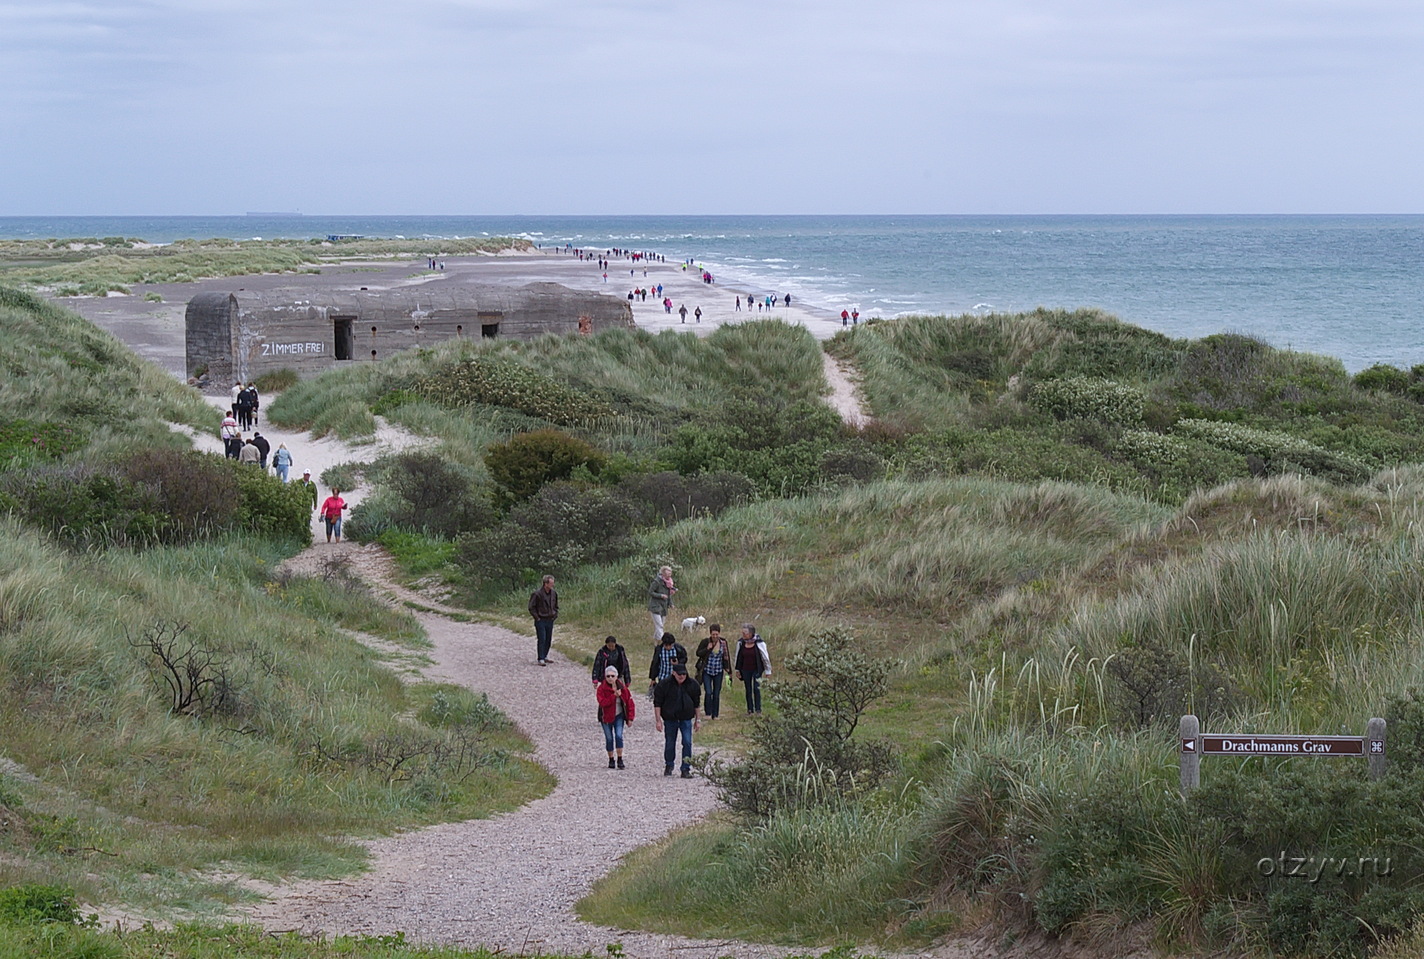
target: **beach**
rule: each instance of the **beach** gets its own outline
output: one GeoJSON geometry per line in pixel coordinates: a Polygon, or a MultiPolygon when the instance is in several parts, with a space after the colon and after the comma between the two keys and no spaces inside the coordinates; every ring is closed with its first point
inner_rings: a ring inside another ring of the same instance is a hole
{"type": "Polygon", "coordinates": [[[606,271],[595,258],[581,260],[570,252],[539,249],[528,252],[436,258],[443,268],[431,271],[426,258],[386,258],[321,267],[320,273],[268,274],[203,279],[192,283],[135,284],[130,295],[60,298],[55,301],[118,336],[138,354],[180,378],[185,376],[185,312],[187,301],[199,292],[288,288],[296,290],[383,290],[424,286],[489,284],[515,287],[550,281],[575,290],[599,292],[624,301],[632,289],[662,286],[674,304],[669,314],[653,293],[630,301],[637,327],[653,332],[671,329],[705,336],[721,325],[774,317],[803,325],[817,338],[828,339],[843,327],[838,314],[808,307],[794,300],[788,308],[781,299],[772,310],[759,310],[748,299],[785,294],[775,289],[751,289],[704,281],[700,268],[610,256],[606,271]],[[685,323],[677,310],[686,305],[685,323]],[[703,312],[699,323],[694,316],[698,308],[703,312]],[[156,293],[161,303],[145,298],[156,293]]]}

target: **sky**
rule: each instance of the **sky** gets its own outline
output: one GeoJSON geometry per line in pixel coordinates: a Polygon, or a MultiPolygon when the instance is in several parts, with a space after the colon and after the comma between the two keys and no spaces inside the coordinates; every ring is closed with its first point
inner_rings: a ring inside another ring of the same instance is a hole
{"type": "Polygon", "coordinates": [[[331,214],[625,214],[1424,213],[1424,108],[1424,4],[1410,0],[458,0],[0,0],[0,215],[218,215],[270,210],[331,214]]]}

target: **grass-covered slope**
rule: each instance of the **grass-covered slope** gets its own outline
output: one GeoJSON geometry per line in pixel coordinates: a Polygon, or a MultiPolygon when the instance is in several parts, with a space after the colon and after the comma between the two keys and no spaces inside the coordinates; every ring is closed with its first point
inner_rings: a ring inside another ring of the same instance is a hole
{"type": "Polygon", "coordinates": [[[388,609],[337,565],[315,576],[277,574],[276,566],[307,542],[309,509],[276,479],[180,447],[168,420],[211,424],[210,410],[194,392],[147,365],[76,316],[15,292],[0,289],[0,434],[7,445],[0,466],[0,848],[0,903],[15,899],[8,887],[67,886],[89,904],[122,905],[149,915],[201,914],[242,897],[241,876],[337,875],[360,867],[364,853],[346,837],[506,810],[548,789],[547,775],[519,755],[528,747],[484,701],[461,690],[409,684],[347,631],[359,630],[419,651],[424,635],[410,613],[388,609]]]}

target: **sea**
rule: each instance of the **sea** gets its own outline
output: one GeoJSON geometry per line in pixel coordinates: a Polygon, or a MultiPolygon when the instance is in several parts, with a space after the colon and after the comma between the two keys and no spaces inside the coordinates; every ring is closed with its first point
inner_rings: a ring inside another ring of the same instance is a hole
{"type": "Polygon", "coordinates": [[[1377,362],[1407,367],[1424,362],[1424,215],[692,216],[335,216],[253,212],[245,215],[161,217],[0,217],[0,238],[130,237],[160,244],[182,238],[311,238],[332,234],[416,238],[516,235],[546,246],[616,247],[657,252],[673,263],[687,258],[706,267],[724,286],[791,297],[807,307],[838,315],[842,309],[857,309],[863,318],[1018,311],[1039,307],[1098,307],[1129,322],[1176,337],[1197,337],[1222,332],[1249,334],[1275,346],[1335,356],[1353,373],[1377,362]]]}

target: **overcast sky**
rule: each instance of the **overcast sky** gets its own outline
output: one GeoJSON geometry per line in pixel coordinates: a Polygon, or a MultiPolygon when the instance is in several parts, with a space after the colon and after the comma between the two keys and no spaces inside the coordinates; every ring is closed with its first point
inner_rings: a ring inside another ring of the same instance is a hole
{"type": "Polygon", "coordinates": [[[632,0],[0,0],[0,215],[105,214],[223,214],[262,210],[336,214],[1034,213],[1424,212],[1424,3],[1415,0],[632,0]]]}

